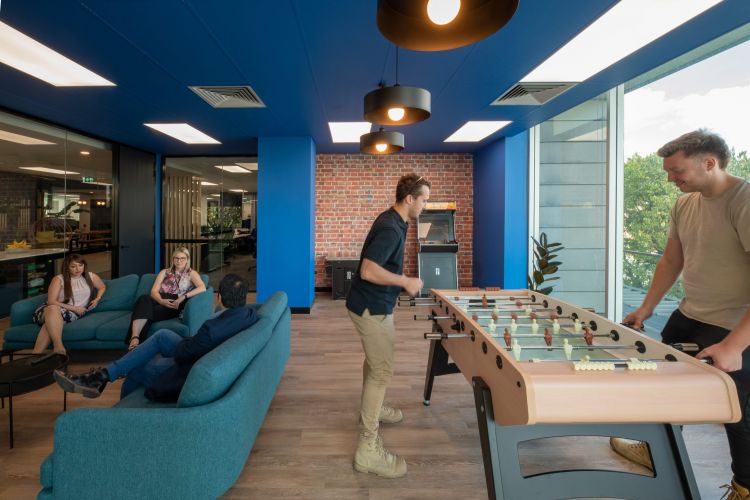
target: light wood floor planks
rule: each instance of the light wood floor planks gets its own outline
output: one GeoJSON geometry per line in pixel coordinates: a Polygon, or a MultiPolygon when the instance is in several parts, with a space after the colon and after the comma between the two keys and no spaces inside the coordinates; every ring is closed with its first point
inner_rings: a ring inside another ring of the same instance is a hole
{"type": "MultiPolygon", "coordinates": [[[[395,375],[386,397],[387,402],[403,409],[405,417],[403,423],[382,426],[385,445],[406,457],[410,472],[404,479],[388,480],[355,472],[351,465],[356,439],[363,356],[357,335],[346,314],[343,301],[331,301],[328,295],[318,294],[311,315],[294,315],[292,325],[292,354],[277,393],[242,474],[225,498],[371,499],[376,500],[429,499],[486,499],[486,493],[472,392],[461,374],[437,378],[430,408],[421,405],[428,344],[421,336],[430,323],[412,321],[413,309],[396,309],[398,334],[395,375]]],[[[7,449],[7,409],[0,411],[0,498],[34,498],[39,490],[39,465],[52,448],[54,420],[62,408],[62,394],[55,385],[14,400],[16,423],[15,450],[7,449]]],[[[686,427],[685,436],[703,499],[717,499],[721,493],[717,487],[731,478],[726,440],[720,425],[686,427]]],[[[550,457],[551,450],[530,446],[524,464],[531,468],[553,461],[575,464],[594,459],[600,466],[629,467],[599,439],[577,439],[575,443],[557,448],[550,457]]],[[[96,401],[70,396],[68,409],[115,404],[120,389],[117,384],[96,401]]],[[[101,364],[108,359],[83,359],[71,367],[74,371],[101,364]]],[[[7,328],[7,320],[0,322],[0,329],[7,328]]]]}

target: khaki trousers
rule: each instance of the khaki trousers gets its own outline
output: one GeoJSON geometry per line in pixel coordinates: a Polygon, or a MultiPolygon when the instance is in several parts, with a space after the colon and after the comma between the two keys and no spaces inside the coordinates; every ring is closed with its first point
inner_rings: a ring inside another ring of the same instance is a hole
{"type": "Polygon", "coordinates": [[[370,315],[369,310],[364,310],[362,317],[348,310],[348,312],[360,337],[365,355],[365,360],[363,366],[363,386],[361,400],[361,412],[360,437],[366,440],[376,439],[378,431],[380,411],[384,400],[386,388],[392,377],[393,371],[394,346],[395,334],[393,315],[370,315]]]}

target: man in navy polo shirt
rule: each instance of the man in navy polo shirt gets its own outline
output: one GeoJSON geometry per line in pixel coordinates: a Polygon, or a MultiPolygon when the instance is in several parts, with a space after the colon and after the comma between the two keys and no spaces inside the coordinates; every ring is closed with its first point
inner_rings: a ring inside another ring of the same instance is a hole
{"type": "Polygon", "coordinates": [[[407,469],[405,460],[385,449],[378,434],[379,422],[394,423],[401,421],[403,417],[401,411],[383,405],[386,388],[392,376],[395,333],[393,318],[393,308],[402,288],[411,296],[417,295],[424,284],[421,279],[403,275],[404,248],[409,219],[416,219],[422,211],[430,195],[431,184],[424,178],[415,174],[409,174],[400,178],[396,190],[396,203],[378,216],[367,235],[362,251],[358,268],[346,301],[348,312],[360,337],[365,355],[361,404],[359,440],[353,463],[355,469],[361,472],[371,472],[384,477],[393,478],[405,476],[407,469]]]}

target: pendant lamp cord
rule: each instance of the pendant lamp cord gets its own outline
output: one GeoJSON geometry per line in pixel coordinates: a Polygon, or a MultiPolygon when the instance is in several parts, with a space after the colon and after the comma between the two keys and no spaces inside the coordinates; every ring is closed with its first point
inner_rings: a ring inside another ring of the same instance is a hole
{"type": "Polygon", "coordinates": [[[397,45],[396,48],[396,70],[395,85],[398,85],[399,80],[398,76],[399,60],[399,50],[397,45]]]}

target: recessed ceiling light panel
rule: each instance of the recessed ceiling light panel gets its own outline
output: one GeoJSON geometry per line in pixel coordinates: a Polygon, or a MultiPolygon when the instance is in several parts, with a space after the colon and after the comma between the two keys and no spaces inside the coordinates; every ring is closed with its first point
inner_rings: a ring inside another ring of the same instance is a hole
{"type": "Polygon", "coordinates": [[[469,121],[447,138],[444,142],[478,142],[508,125],[511,121],[469,121]]]}
{"type": "Polygon", "coordinates": [[[372,124],[368,122],[329,122],[329,127],[333,143],[359,143],[362,135],[371,131],[372,124]]]}
{"type": "Polygon", "coordinates": [[[54,174],[61,175],[76,175],[80,172],[62,170],[45,167],[19,167],[19,169],[26,170],[35,171],[54,174]]]}
{"type": "Polygon", "coordinates": [[[144,125],[188,144],[221,144],[220,142],[186,123],[144,123],[144,125]]]}
{"type": "Polygon", "coordinates": [[[215,168],[220,169],[220,170],[232,173],[250,173],[250,171],[240,166],[236,165],[216,165],[215,168]]]}
{"type": "Polygon", "coordinates": [[[2,140],[24,145],[54,145],[55,143],[34,138],[1,130],[0,131],[0,140],[2,140]]]}
{"type": "Polygon", "coordinates": [[[252,171],[257,171],[258,169],[258,163],[256,162],[246,162],[248,163],[237,162],[236,165],[238,165],[247,170],[252,171]]]}
{"type": "Polygon", "coordinates": [[[112,82],[102,77],[26,35],[0,21],[0,62],[53,85],[57,87],[78,86],[116,86],[112,82]]]}
{"type": "Polygon", "coordinates": [[[621,0],[605,13],[520,81],[525,82],[582,82],[676,28],[722,1],[718,0],[621,0]]]}

